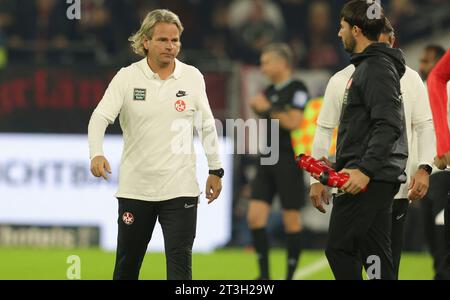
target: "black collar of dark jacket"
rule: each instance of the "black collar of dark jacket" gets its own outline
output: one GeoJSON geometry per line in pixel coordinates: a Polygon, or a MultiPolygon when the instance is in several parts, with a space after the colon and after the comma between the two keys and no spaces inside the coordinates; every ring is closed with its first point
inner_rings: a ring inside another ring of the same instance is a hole
{"type": "Polygon", "coordinates": [[[389,44],[376,42],[371,44],[361,53],[354,54],[351,58],[351,63],[355,65],[356,67],[360,64],[365,60],[371,57],[378,56],[382,56],[386,57],[394,64],[396,69],[400,76],[400,77],[404,75],[405,69],[405,61],[403,52],[400,49],[392,48],[388,45],[389,44]]]}

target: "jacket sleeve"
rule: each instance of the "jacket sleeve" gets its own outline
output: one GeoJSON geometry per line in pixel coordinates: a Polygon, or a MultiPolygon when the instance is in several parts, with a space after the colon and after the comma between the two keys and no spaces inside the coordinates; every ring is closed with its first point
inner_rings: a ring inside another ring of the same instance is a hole
{"type": "Polygon", "coordinates": [[[341,115],[342,108],[345,89],[347,83],[350,78],[341,79],[340,77],[335,77],[335,76],[330,79],[326,88],[325,93],[319,115],[317,120],[317,124],[321,126],[326,128],[330,128],[335,129],[339,124],[339,119],[341,115]]]}
{"type": "Polygon", "coordinates": [[[197,132],[201,141],[207,158],[208,164],[210,170],[214,170],[222,168],[222,165],[220,159],[220,153],[218,135],[215,123],[215,120],[210,107],[206,90],[206,86],[203,75],[199,71],[199,94],[197,104],[197,112],[195,118],[197,119],[194,121],[197,132]]]}
{"type": "Polygon", "coordinates": [[[381,169],[392,150],[394,144],[401,134],[404,129],[404,115],[402,102],[400,94],[400,80],[398,74],[393,70],[393,66],[377,63],[379,64],[369,64],[366,69],[363,83],[360,91],[362,98],[369,110],[369,122],[372,124],[368,144],[365,152],[361,158],[358,168],[365,174],[371,178],[381,169]]]}
{"type": "Polygon", "coordinates": [[[104,95],[91,116],[88,127],[88,137],[90,156],[91,159],[96,156],[103,155],[103,144],[105,132],[109,124],[113,124],[121,110],[125,96],[124,91],[124,81],[123,72],[121,69],[114,77],[106,90],[104,95]]]}
{"type": "Polygon", "coordinates": [[[122,68],[113,78],[105,92],[103,97],[98,104],[95,110],[94,109],[94,114],[99,114],[103,116],[107,120],[110,125],[114,123],[122,108],[124,101],[125,97],[126,75],[122,68]]]}
{"type": "Polygon", "coordinates": [[[438,156],[443,156],[446,152],[450,151],[450,134],[448,122],[448,97],[446,87],[447,83],[450,79],[450,49],[434,68],[429,77],[427,83],[429,94],[429,99],[432,112],[437,142],[437,152],[438,156]]]}
{"type": "MultiPolygon", "coordinates": [[[[414,76],[410,76],[412,85],[410,85],[414,92],[414,96],[413,100],[411,121],[413,130],[417,135],[417,140],[416,147],[418,155],[418,165],[427,165],[432,166],[434,157],[436,156],[436,146],[435,132],[432,119],[432,115],[427,95],[425,86],[418,73],[414,72],[414,76]]],[[[414,135],[412,135],[412,139],[414,139],[414,135]]]]}
{"type": "MultiPolygon", "coordinates": [[[[319,115],[317,121],[317,126],[314,135],[311,154],[314,158],[329,157],[329,150],[332,142],[334,129],[339,125],[339,119],[342,108],[342,98],[340,94],[344,92],[346,82],[340,80],[340,78],[333,76],[328,83],[323,100],[319,115]]],[[[310,179],[310,184],[319,183],[316,179],[311,176],[310,179]]]]}

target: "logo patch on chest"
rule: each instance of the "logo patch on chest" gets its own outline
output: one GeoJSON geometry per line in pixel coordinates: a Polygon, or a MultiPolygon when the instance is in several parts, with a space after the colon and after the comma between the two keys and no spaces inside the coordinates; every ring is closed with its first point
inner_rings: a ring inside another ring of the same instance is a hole
{"type": "Polygon", "coordinates": [[[175,108],[178,112],[182,112],[185,111],[186,107],[186,103],[182,100],[178,100],[178,102],[177,100],[175,104],[175,108]]]}
{"type": "Polygon", "coordinates": [[[133,100],[136,101],[145,101],[146,99],[146,89],[136,88],[134,89],[133,100]]]}

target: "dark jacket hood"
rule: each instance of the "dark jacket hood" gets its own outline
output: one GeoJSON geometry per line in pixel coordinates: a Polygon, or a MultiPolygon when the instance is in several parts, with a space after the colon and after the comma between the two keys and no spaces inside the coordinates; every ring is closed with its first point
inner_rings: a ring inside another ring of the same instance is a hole
{"type": "Polygon", "coordinates": [[[394,65],[398,73],[400,78],[403,76],[406,70],[405,65],[405,61],[403,52],[399,49],[391,48],[385,43],[373,43],[366,48],[363,52],[358,54],[354,54],[351,59],[351,63],[357,66],[361,63],[366,59],[373,56],[383,56],[388,58],[394,65]]]}

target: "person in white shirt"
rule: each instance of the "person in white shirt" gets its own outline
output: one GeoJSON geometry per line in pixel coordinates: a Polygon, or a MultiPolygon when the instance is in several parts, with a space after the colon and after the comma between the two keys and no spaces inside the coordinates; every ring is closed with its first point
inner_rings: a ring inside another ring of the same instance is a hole
{"type": "Polygon", "coordinates": [[[103,140],[106,128],[120,115],[120,124],[123,132],[124,146],[120,167],[119,188],[116,196],[119,201],[118,238],[114,279],[138,279],[141,265],[157,219],[161,225],[164,236],[168,279],[187,280],[192,279],[191,257],[196,228],[197,208],[200,191],[196,177],[195,153],[193,149],[193,128],[197,129],[205,150],[210,170],[206,185],[206,197],[210,203],[219,197],[221,189],[221,179],[224,173],[219,159],[218,140],[214,119],[209,105],[203,75],[195,68],[185,64],[176,59],[181,47],[180,37],[183,31],[183,27],[177,15],[167,10],[154,10],[146,16],[139,31],[129,39],[134,52],[145,58],[119,71],[112,80],[99,104],[93,113],[88,128],[88,134],[92,175],[107,179],[107,172],[111,173],[111,168],[103,152],[103,140]]]}
{"type": "MultiPolygon", "coordinates": [[[[431,112],[425,87],[418,73],[406,66],[406,73],[401,79],[401,88],[404,104],[409,151],[411,154],[412,136],[413,131],[417,133],[419,162],[415,171],[410,158],[408,161],[406,170],[408,174],[412,171],[413,175],[408,182],[402,185],[393,203],[391,241],[392,239],[392,251],[394,263],[394,270],[398,279],[400,259],[403,242],[403,231],[409,201],[419,200],[425,196],[428,189],[432,163],[435,155],[435,138],[431,112]]],[[[317,127],[313,143],[312,152],[313,157],[327,159],[334,129],[338,126],[341,113],[345,89],[355,69],[354,65],[349,65],[348,67],[337,73],[330,79],[325,93],[324,100],[317,122],[317,127]]],[[[310,198],[317,209],[324,213],[324,203],[328,205],[330,200],[327,189],[315,179],[311,178],[310,198]]],[[[395,33],[388,19],[380,37],[380,42],[385,42],[393,46],[395,42],[395,33]]]]}

